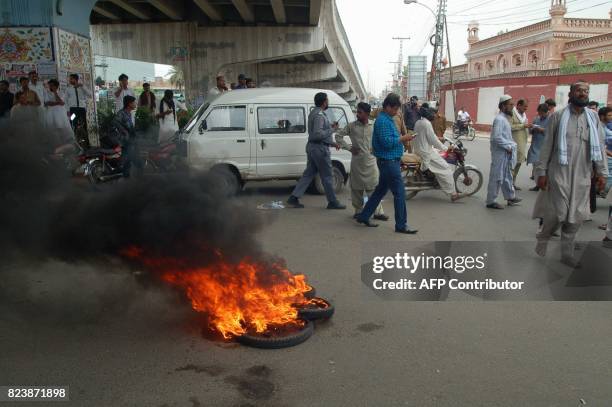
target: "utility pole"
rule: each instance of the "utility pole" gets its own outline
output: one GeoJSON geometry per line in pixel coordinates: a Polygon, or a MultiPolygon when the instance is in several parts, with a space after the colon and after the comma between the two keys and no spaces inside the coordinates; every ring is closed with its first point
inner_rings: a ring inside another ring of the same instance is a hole
{"type": "Polygon", "coordinates": [[[434,48],[429,80],[428,85],[428,99],[431,100],[439,101],[439,96],[441,83],[440,72],[444,67],[442,62],[444,49],[444,31],[447,0],[438,0],[438,6],[436,18],[436,27],[435,34],[430,39],[430,43],[434,48]]]}
{"type": "Polygon", "coordinates": [[[450,40],[448,34],[448,28],[446,20],[446,16],[444,16],[445,31],[447,39],[447,50],[449,67],[449,71],[451,88],[453,108],[454,113],[453,114],[453,121],[457,116],[456,99],[456,95],[454,83],[453,72],[453,68],[451,60],[450,45],[450,40]]]}
{"type": "Polygon", "coordinates": [[[400,42],[399,52],[397,65],[396,67],[395,78],[397,85],[396,93],[402,97],[406,98],[402,91],[401,84],[403,76],[403,44],[405,40],[409,40],[411,37],[392,37],[393,40],[399,40],[400,42]]]}

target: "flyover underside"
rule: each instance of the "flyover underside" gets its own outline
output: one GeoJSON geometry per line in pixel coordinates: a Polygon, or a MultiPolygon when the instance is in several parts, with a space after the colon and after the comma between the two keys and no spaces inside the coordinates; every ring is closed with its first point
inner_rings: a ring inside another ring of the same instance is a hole
{"type": "MultiPolygon", "coordinates": [[[[315,27],[291,27],[283,26],[261,27],[199,27],[194,23],[156,23],[92,25],[91,30],[93,54],[180,66],[183,70],[187,96],[192,100],[202,100],[206,95],[207,90],[214,86],[214,77],[220,73],[225,73],[229,83],[242,72],[253,76],[260,84],[266,81],[276,86],[297,86],[301,84],[312,84],[336,79],[348,84],[349,90],[341,93],[354,94],[361,100],[367,96],[344,35],[339,30],[337,12],[332,2],[323,2],[320,23],[315,27]],[[293,58],[305,59],[304,63],[289,61],[293,58]],[[272,60],[284,63],[271,64],[272,60]],[[326,62],[310,62],[321,60],[326,62]]],[[[338,86],[339,90],[345,91],[347,86],[338,86]]]]}

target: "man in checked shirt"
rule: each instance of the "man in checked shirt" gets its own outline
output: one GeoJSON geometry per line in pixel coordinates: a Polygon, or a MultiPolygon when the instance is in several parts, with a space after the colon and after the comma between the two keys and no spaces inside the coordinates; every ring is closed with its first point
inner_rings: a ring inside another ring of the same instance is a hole
{"type": "Polygon", "coordinates": [[[372,141],[373,153],[376,158],[379,171],[379,180],[376,188],[358,217],[356,221],[369,227],[379,226],[370,222],[370,218],[384,197],[390,189],[394,197],[395,229],[396,233],[414,234],[418,231],[407,226],[407,213],[405,199],[405,191],[400,168],[400,161],[404,151],[403,143],[409,140],[409,135],[400,136],[393,119],[401,105],[400,99],[398,95],[391,93],[385,99],[383,103],[383,110],[378,116],[374,125],[372,141]]]}

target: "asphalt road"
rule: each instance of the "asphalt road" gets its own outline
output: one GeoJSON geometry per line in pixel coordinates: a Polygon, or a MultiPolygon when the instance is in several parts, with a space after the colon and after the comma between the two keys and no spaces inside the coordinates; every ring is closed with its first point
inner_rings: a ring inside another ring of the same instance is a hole
{"type": "MultiPolygon", "coordinates": [[[[207,340],[200,335],[198,324],[191,313],[157,292],[136,292],[131,303],[106,310],[106,319],[93,316],[90,323],[31,323],[4,318],[0,320],[0,385],[70,385],[71,402],[59,405],[98,407],[127,406],[547,406],[611,405],[612,399],[611,302],[427,302],[385,301],[366,294],[360,278],[362,242],[433,240],[533,241],[537,225],[530,216],[536,193],[528,191],[530,169],[520,173],[523,205],[499,211],[486,210],[484,201],[489,162],[487,139],[465,142],[469,149],[468,160],[485,172],[485,186],[476,196],[452,205],[440,191],[422,193],[408,203],[410,225],[420,230],[418,236],[395,235],[391,221],[375,229],[358,226],[351,220],[352,211],[326,211],[323,196],[307,195],[303,200],[307,208],[260,212],[269,219],[269,226],[259,236],[264,249],[285,258],[291,270],[306,274],[321,295],[331,300],[338,310],[331,321],[317,326],[314,336],[298,347],[267,351],[207,340]]],[[[81,301],[74,304],[76,315],[95,308],[106,287],[129,287],[135,283],[119,272],[91,293],[81,287],[92,287],[86,267],[64,266],[71,282],[48,282],[40,276],[41,295],[48,295],[51,308],[61,302],[62,290],[82,290],[81,301]]],[[[248,185],[241,197],[253,205],[286,198],[291,191],[292,181],[248,185]]],[[[597,226],[607,221],[607,209],[601,200],[601,208],[579,233],[580,240],[602,240],[597,226]]],[[[385,211],[392,216],[392,199],[385,202],[385,211]]],[[[346,190],[340,198],[350,206],[346,190]]]]}

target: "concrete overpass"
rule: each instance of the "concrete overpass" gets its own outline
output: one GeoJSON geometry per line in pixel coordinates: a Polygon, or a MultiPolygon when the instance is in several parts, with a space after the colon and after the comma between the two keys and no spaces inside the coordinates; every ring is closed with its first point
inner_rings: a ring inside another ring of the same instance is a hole
{"type": "Polygon", "coordinates": [[[93,54],[181,66],[185,77],[187,98],[200,101],[214,84],[216,74],[224,74],[229,82],[234,81],[240,72],[255,79],[258,84],[267,83],[274,86],[290,86],[313,87],[334,90],[351,102],[366,98],[366,91],[335,4],[335,0],[165,0],[104,0],[91,3],[90,28],[93,54]]]}

